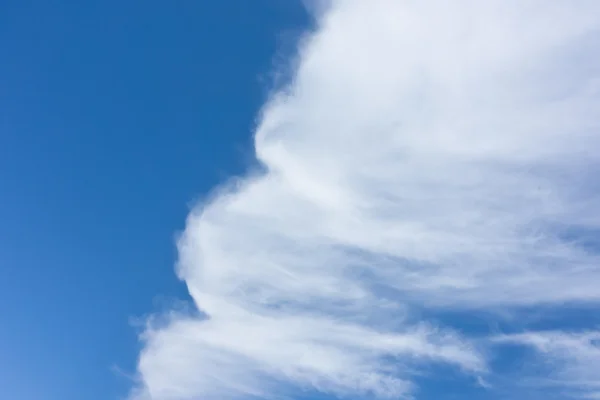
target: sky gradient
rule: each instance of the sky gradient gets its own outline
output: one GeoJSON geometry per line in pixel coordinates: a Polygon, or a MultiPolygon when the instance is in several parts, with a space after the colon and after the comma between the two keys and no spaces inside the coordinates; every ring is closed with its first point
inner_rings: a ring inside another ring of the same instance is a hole
{"type": "Polygon", "coordinates": [[[278,56],[291,51],[297,32],[309,22],[301,4],[272,1],[149,1],[55,2],[9,0],[0,2],[0,242],[0,398],[65,400],[125,398],[133,382],[113,370],[113,366],[133,375],[138,352],[136,320],[154,311],[170,308],[175,300],[187,300],[187,293],[173,272],[176,233],[182,229],[191,206],[226,177],[243,172],[253,162],[251,139],[256,115],[275,78],[269,73],[278,56]]]}
{"type": "Polygon", "coordinates": [[[456,0],[344,0],[293,2],[223,2],[126,3],[84,8],[74,3],[57,8],[8,2],[1,39],[9,57],[2,67],[2,120],[0,264],[6,272],[0,288],[3,307],[1,384],[11,398],[164,400],[337,399],[600,399],[600,334],[597,307],[600,300],[600,165],[597,153],[600,143],[600,3],[589,0],[456,0]]]}

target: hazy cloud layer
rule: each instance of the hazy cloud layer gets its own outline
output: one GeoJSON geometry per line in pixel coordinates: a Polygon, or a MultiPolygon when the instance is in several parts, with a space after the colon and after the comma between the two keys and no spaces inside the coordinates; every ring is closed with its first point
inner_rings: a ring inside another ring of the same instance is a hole
{"type": "MultiPolygon", "coordinates": [[[[319,8],[318,27],[299,51],[299,62],[293,81],[265,104],[255,138],[256,157],[267,171],[230,182],[190,214],[179,248],[178,272],[205,318],[174,316],[166,326],[148,328],[139,364],[140,384],[131,399],[175,400],[279,397],[289,385],[338,395],[353,394],[384,398],[419,397],[413,377],[437,364],[454,367],[475,383],[495,374],[487,360],[497,338],[475,338],[457,323],[450,327],[414,318],[417,307],[441,311],[499,310],[600,301],[600,192],[598,147],[600,142],[600,2],[583,0],[456,0],[339,0],[319,8]]],[[[534,332],[512,337],[564,366],[564,377],[591,396],[600,384],[600,375],[580,373],[587,367],[600,369],[597,357],[563,356],[563,346],[585,346],[585,334],[569,336],[534,332]]]]}

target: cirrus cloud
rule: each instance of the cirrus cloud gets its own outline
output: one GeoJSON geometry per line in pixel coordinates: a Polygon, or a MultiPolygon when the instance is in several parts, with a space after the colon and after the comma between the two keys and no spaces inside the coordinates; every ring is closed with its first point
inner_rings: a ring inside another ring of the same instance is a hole
{"type": "Polygon", "coordinates": [[[299,50],[298,65],[290,85],[275,93],[264,106],[255,135],[255,153],[265,172],[232,181],[192,212],[179,242],[178,273],[204,317],[174,316],[166,326],[146,330],[138,368],[140,382],[131,399],[174,400],[280,397],[288,385],[338,395],[367,395],[380,398],[413,397],[418,391],[413,377],[437,364],[452,366],[477,382],[493,371],[488,368],[486,346],[459,323],[446,326],[415,318],[415,310],[494,310],[600,301],[600,258],[594,241],[600,229],[597,147],[600,143],[600,3],[595,1],[537,0],[479,1],[335,0],[319,11],[317,28],[299,50]]]}

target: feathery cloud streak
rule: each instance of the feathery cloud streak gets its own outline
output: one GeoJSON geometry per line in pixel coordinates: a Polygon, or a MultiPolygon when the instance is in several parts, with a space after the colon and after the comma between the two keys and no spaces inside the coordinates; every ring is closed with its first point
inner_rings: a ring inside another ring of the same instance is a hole
{"type": "Polygon", "coordinates": [[[600,331],[591,330],[577,333],[556,331],[542,332],[529,332],[518,334],[495,337],[493,341],[501,345],[514,345],[527,346],[536,352],[528,362],[543,370],[544,377],[538,380],[546,387],[561,387],[576,398],[585,398],[596,399],[600,398],[600,331]]]}
{"type": "Polygon", "coordinates": [[[299,62],[291,84],[274,94],[263,109],[255,140],[256,155],[267,171],[231,182],[191,213],[179,244],[178,272],[205,318],[175,317],[163,328],[148,328],[139,364],[141,384],[132,399],[175,400],[272,397],[286,384],[335,394],[363,394],[383,398],[409,397],[416,393],[412,378],[418,369],[437,363],[448,364],[475,378],[490,373],[480,341],[474,342],[466,331],[410,318],[415,305],[437,310],[493,309],[599,301],[600,259],[593,239],[600,230],[598,163],[600,92],[600,5],[597,1],[535,0],[481,1],[333,0],[299,52],[299,62]]]}

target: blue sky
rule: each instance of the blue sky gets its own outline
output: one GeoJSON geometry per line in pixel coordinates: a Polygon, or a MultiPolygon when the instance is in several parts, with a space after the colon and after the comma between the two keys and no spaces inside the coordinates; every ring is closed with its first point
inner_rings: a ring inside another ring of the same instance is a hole
{"type": "Polygon", "coordinates": [[[184,228],[185,217],[194,201],[227,176],[241,172],[252,161],[251,134],[257,112],[271,85],[270,69],[274,55],[291,47],[294,33],[308,22],[301,4],[273,1],[103,1],[92,4],[75,1],[7,1],[0,2],[0,110],[0,318],[0,397],[19,399],[109,399],[126,394],[131,382],[110,370],[116,365],[133,374],[139,346],[129,319],[166,307],[174,298],[186,299],[186,290],[173,273],[175,232],[184,228]]]}
{"type": "Polygon", "coordinates": [[[0,397],[19,399],[231,400],[274,399],[600,399],[600,290],[600,202],[598,156],[600,145],[600,5],[597,1],[531,0],[516,1],[360,0],[228,0],[220,1],[107,1],[96,4],[4,1],[0,11],[0,397]]]}

